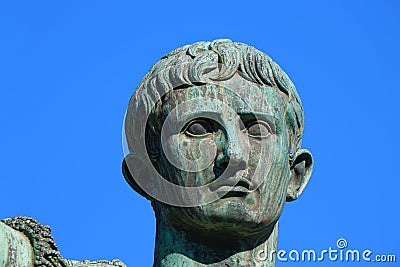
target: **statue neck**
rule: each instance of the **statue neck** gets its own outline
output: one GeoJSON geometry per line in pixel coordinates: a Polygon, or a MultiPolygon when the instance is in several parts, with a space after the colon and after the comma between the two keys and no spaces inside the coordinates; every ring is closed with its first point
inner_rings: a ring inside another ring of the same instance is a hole
{"type": "Polygon", "coordinates": [[[154,256],[154,263],[153,267],[202,266],[212,267],[223,266],[246,266],[269,267],[274,267],[276,260],[276,252],[278,236],[278,223],[271,227],[266,234],[261,237],[255,238],[251,238],[244,237],[227,241],[226,237],[219,238],[212,234],[207,237],[207,233],[199,233],[193,236],[186,231],[178,230],[173,227],[160,215],[157,219],[156,240],[154,256]]]}

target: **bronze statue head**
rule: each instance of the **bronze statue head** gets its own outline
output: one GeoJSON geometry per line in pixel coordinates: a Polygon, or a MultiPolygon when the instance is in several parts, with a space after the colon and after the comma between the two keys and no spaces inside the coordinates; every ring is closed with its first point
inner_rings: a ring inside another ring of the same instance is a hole
{"type": "Polygon", "coordinates": [[[201,42],[179,48],[168,54],[155,64],[143,79],[130,99],[124,122],[126,145],[123,172],[125,178],[132,188],[151,201],[158,219],[163,218],[171,225],[180,229],[223,234],[228,229],[230,235],[239,237],[256,235],[268,231],[278,220],[285,202],[295,200],[303,191],[311,175],[313,162],[310,152],[301,148],[304,121],[302,104],[293,84],[284,71],[264,53],[246,44],[221,39],[210,42],[201,42]]]}

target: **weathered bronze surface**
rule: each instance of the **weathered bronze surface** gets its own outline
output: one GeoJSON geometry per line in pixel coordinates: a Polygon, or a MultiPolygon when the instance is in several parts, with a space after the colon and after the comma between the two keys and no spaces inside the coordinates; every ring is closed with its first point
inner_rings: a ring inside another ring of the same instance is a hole
{"type": "MultiPolygon", "coordinates": [[[[248,45],[223,39],[210,42],[201,42],[179,48],[171,52],[154,65],[138,86],[129,103],[124,122],[124,158],[122,168],[125,179],[134,190],[151,201],[157,220],[156,241],[154,267],[209,266],[275,266],[278,231],[278,221],[285,202],[297,199],[307,184],[312,172],[313,160],[309,151],[301,148],[304,121],[302,104],[293,84],[283,70],[265,54],[248,45]]],[[[16,217],[0,221],[0,266],[99,266],[126,266],[118,260],[89,262],[66,260],[59,253],[50,233],[50,228],[26,217],[16,217]]]]}
{"type": "Polygon", "coordinates": [[[295,87],[283,70],[266,55],[250,46],[224,39],[211,42],[201,42],[179,48],[168,54],[155,64],[139,85],[130,101],[125,120],[126,147],[122,171],[128,183],[139,193],[151,201],[157,220],[157,228],[154,266],[274,266],[279,217],[285,202],[295,200],[303,191],[311,175],[313,163],[310,152],[301,148],[303,128],[303,109],[295,87]],[[259,257],[263,253],[270,257],[259,257]]]}
{"type": "Polygon", "coordinates": [[[5,219],[0,222],[0,267],[60,267],[126,267],[120,260],[107,261],[103,260],[92,262],[86,260],[82,261],[68,260],[63,258],[59,252],[56,244],[51,234],[51,230],[49,226],[40,224],[35,219],[23,216],[5,219]]]}

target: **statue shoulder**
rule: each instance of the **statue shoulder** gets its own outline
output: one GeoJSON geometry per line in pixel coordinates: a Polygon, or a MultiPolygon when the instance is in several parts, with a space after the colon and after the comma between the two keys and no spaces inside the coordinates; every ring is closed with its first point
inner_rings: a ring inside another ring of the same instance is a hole
{"type": "Polygon", "coordinates": [[[0,223],[0,266],[30,267],[34,267],[34,254],[29,239],[25,235],[18,231],[1,222],[0,223]]]}
{"type": "Polygon", "coordinates": [[[68,260],[63,258],[59,252],[56,244],[52,236],[50,227],[42,224],[32,218],[23,216],[19,216],[6,219],[0,221],[0,266],[27,267],[41,266],[42,267],[117,267],[127,267],[120,260],[106,261],[103,260],[91,262],[87,260],[81,261],[68,260]]]}

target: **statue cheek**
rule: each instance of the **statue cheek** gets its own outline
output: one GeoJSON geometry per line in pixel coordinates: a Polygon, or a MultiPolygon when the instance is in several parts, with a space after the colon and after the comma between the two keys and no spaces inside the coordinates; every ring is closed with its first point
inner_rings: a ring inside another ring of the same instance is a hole
{"type": "Polygon", "coordinates": [[[276,177],[274,173],[274,166],[280,163],[282,156],[279,149],[276,148],[279,137],[278,139],[276,136],[271,136],[265,139],[251,142],[251,148],[248,171],[250,176],[252,177],[252,189],[255,189],[261,186],[265,186],[265,183],[270,183],[272,178],[273,179],[276,177]]]}
{"type": "Polygon", "coordinates": [[[176,168],[182,171],[191,172],[198,172],[202,171],[206,169],[213,164],[217,153],[217,147],[215,141],[211,138],[192,138],[188,137],[183,134],[178,134],[167,138],[165,144],[162,144],[164,153],[168,161],[176,168]]]}

